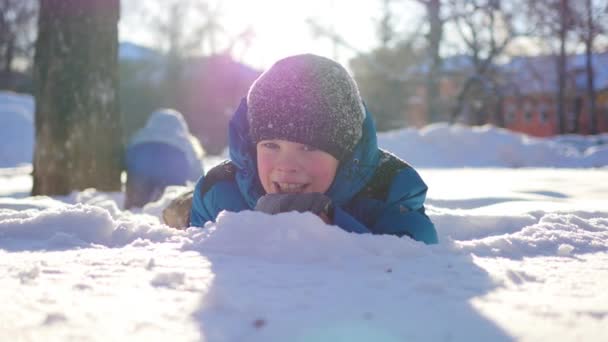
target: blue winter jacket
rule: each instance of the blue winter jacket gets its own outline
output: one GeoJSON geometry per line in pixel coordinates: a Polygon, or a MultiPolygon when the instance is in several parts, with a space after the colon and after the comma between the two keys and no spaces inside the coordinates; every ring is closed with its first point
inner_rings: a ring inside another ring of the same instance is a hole
{"type": "Polygon", "coordinates": [[[189,171],[191,168],[185,153],[177,148],[161,142],[144,142],[137,144],[128,146],[125,155],[125,160],[127,176],[125,203],[124,205],[125,209],[129,209],[133,207],[142,207],[149,202],[156,201],[162,194],[165,188],[170,185],[185,185],[189,180],[189,171]]]}
{"type": "MultiPolygon", "coordinates": [[[[423,205],[428,188],[413,168],[393,155],[377,147],[376,130],[370,114],[366,112],[366,118],[363,124],[363,134],[350,159],[341,162],[333,182],[326,195],[331,198],[334,208],[333,223],[348,232],[363,233],[406,235],[416,240],[431,244],[439,242],[434,225],[425,214],[423,205]]],[[[213,221],[222,210],[234,211],[251,210],[255,207],[257,200],[265,194],[257,173],[255,147],[249,136],[246,99],[242,101],[229,124],[229,141],[230,161],[216,167],[200,178],[195,188],[189,225],[202,227],[206,221],[213,221]]]]}

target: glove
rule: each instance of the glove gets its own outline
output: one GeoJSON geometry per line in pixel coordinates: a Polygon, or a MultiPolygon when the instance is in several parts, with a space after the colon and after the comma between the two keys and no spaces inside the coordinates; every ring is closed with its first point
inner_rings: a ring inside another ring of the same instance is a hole
{"type": "Polygon", "coordinates": [[[162,214],[164,222],[169,226],[178,229],[184,229],[188,227],[189,223],[189,217],[192,205],[193,191],[189,191],[174,199],[169,205],[168,207],[163,210],[162,214]]]}
{"type": "Polygon", "coordinates": [[[331,203],[331,199],[322,193],[275,193],[262,196],[257,202],[254,210],[272,214],[292,211],[305,212],[311,212],[322,217],[325,216],[329,218],[333,217],[333,207],[331,203]]]}

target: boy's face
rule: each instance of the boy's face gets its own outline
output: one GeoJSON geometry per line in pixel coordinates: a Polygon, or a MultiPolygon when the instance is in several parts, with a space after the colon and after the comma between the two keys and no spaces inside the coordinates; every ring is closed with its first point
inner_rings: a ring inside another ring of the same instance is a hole
{"type": "Polygon", "coordinates": [[[325,193],[333,182],[339,162],[331,155],[325,152],[306,145],[284,140],[273,139],[261,141],[256,145],[258,172],[262,185],[266,193],[298,193],[314,192],[325,193]]]}

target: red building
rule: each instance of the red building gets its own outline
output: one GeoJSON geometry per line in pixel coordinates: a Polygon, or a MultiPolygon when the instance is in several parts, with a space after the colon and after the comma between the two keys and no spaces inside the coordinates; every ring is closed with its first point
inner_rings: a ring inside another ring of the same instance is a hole
{"type": "MultiPolygon", "coordinates": [[[[517,57],[502,68],[510,80],[510,86],[505,90],[502,106],[505,127],[512,130],[536,136],[550,136],[560,133],[560,124],[558,114],[556,95],[558,91],[556,56],[538,56],[536,57],[517,57]]],[[[591,134],[591,123],[589,98],[587,94],[587,74],[585,68],[585,55],[580,55],[568,56],[564,108],[566,121],[565,125],[566,133],[591,134]]],[[[608,53],[594,55],[592,60],[594,69],[594,82],[596,93],[596,116],[597,132],[608,132],[608,53]]]]}
{"type": "MultiPolygon", "coordinates": [[[[510,62],[499,66],[495,69],[502,81],[500,87],[491,89],[492,94],[482,100],[483,94],[474,95],[463,107],[457,120],[467,124],[474,124],[478,118],[474,112],[478,105],[477,112],[485,112],[488,122],[516,131],[536,136],[552,136],[560,133],[560,124],[557,112],[558,79],[557,74],[557,56],[513,57],[510,62]]],[[[590,134],[589,99],[587,93],[587,75],[585,65],[585,54],[568,56],[564,107],[566,119],[565,126],[567,133],[590,134]]],[[[447,58],[444,62],[440,84],[440,98],[438,99],[447,120],[464,81],[474,72],[469,58],[458,56],[447,58]]],[[[596,92],[596,132],[608,132],[608,52],[593,55],[594,85],[596,92]]],[[[409,99],[405,115],[409,124],[419,127],[424,126],[429,120],[426,110],[426,99],[425,88],[422,83],[416,90],[416,95],[409,99]]]]}

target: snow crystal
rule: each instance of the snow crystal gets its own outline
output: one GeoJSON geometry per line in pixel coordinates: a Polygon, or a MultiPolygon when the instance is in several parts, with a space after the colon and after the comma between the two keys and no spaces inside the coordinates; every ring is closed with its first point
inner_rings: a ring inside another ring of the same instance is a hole
{"type": "Polygon", "coordinates": [[[576,248],[571,245],[567,244],[560,244],[557,251],[557,254],[561,256],[570,256],[573,251],[576,248]]]}

